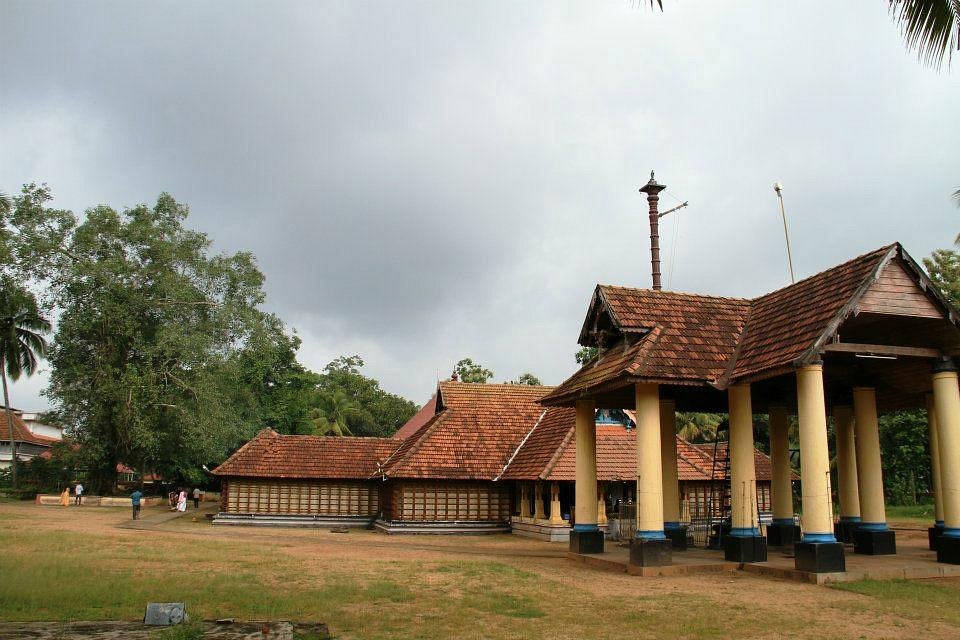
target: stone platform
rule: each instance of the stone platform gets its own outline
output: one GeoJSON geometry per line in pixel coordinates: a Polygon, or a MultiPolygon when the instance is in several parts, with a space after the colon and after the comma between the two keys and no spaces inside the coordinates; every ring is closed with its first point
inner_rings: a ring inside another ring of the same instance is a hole
{"type": "Polygon", "coordinates": [[[936,553],[928,549],[926,536],[898,536],[897,555],[874,556],[854,554],[853,545],[845,545],[846,573],[814,573],[795,570],[792,549],[770,548],[767,561],[741,564],[724,560],[723,551],[693,548],[673,554],[673,564],[661,567],[642,567],[629,565],[629,548],[608,543],[607,550],[601,554],[582,554],[568,553],[568,559],[599,569],[643,576],[673,576],[741,570],[760,575],[817,584],[874,579],[913,579],[947,577],[960,577],[960,565],[936,563],[936,553]]]}
{"type": "MultiPolygon", "coordinates": [[[[174,628],[168,627],[147,626],[141,622],[121,621],[100,621],[96,622],[0,622],[0,640],[21,640],[25,639],[46,640],[153,640],[162,631],[174,628]]],[[[319,638],[331,638],[327,626],[321,623],[295,623],[283,621],[240,621],[222,624],[206,620],[203,624],[203,638],[214,640],[255,640],[259,639],[282,640],[293,640],[295,635],[306,634],[319,638]]]]}

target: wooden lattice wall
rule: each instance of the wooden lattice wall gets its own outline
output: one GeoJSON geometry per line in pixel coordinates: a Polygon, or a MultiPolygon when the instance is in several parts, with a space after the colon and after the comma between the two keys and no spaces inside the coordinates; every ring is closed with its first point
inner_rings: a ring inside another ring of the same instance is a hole
{"type": "Polygon", "coordinates": [[[481,482],[407,481],[400,480],[391,482],[384,498],[384,510],[390,520],[399,521],[448,522],[507,522],[511,511],[511,500],[510,487],[503,483],[481,482]]]}
{"type": "Polygon", "coordinates": [[[379,510],[379,483],[344,480],[312,480],[308,481],[261,479],[231,478],[225,488],[225,497],[221,508],[228,513],[351,516],[375,516],[379,510]]]}

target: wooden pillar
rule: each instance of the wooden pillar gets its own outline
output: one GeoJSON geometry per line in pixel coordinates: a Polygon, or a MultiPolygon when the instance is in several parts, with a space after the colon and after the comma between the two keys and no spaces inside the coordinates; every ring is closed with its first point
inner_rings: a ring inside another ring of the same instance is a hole
{"type": "Polygon", "coordinates": [[[789,450],[789,422],[786,408],[774,406],[769,408],[772,474],[771,495],[773,523],[781,525],[794,525],[794,514],[792,488],[792,474],[789,450]]]}
{"type": "Polygon", "coordinates": [[[934,497],[935,515],[935,526],[942,529],[944,525],[941,468],[941,463],[937,417],[932,394],[927,394],[925,398],[927,412],[931,461],[931,472],[934,497]]]}
{"type": "Polygon", "coordinates": [[[522,519],[529,517],[529,510],[528,487],[526,482],[520,482],[519,485],[520,498],[519,509],[519,518],[522,519]]]}
{"type": "Polygon", "coordinates": [[[575,431],[576,445],[575,526],[578,531],[597,530],[597,498],[596,449],[595,405],[593,400],[579,400],[576,404],[576,416],[575,431]]]}
{"type": "Polygon", "coordinates": [[[680,529],[680,506],[678,472],[675,419],[675,400],[660,400],[660,435],[663,499],[664,529],[680,529]]]}
{"type": "Polygon", "coordinates": [[[663,528],[664,518],[661,455],[661,437],[659,391],[658,385],[654,383],[637,383],[635,388],[637,425],[636,426],[637,485],[636,506],[636,538],[643,539],[662,540],[666,538],[663,528]]]}
{"type": "Polygon", "coordinates": [[[729,447],[731,478],[731,536],[760,536],[759,523],[757,509],[756,482],[751,393],[749,384],[731,385],[728,390],[729,412],[729,447]]]}
{"type": "Polygon", "coordinates": [[[802,366],[796,373],[801,466],[802,516],[802,541],[815,543],[836,542],[833,530],[830,472],[825,404],[823,383],[822,364],[802,366]]]}
{"type": "Polygon", "coordinates": [[[535,495],[535,511],[534,518],[537,520],[545,520],[545,512],[543,496],[543,486],[538,482],[534,485],[535,495]]]}
{"type": "Polygon", "coordinates": [[[887,530],[884,498],[876,394],[874,388],[858,387],[853,390],[855,422],[856,460],[859,494],[861,523],[858,528],[862,530],[887,530]]]}
{"type": "Polygon", "coordinates": [[[562,517],[561,510],[560,495],[559,484],[555,481],[551,483],[551,499],[550,516],[549,520],[551,525],[563,525],[564,521],[562,517]]]}
{"type": "Polygon", "coordinates": [[[854,419],[854,413],[852,407],[848,405],[838,405],[834,407],[833,414],[836,430],[836,454],[838,477],[838,489],[840,508],[841,522],[861,522],[861,516],[854,419]]]}

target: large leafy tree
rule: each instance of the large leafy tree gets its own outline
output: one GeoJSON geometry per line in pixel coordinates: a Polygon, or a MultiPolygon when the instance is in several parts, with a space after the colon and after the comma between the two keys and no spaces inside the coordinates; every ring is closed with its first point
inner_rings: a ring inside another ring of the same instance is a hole
{"type": "Polygon", "coordinates": [[[494,373],[490,370],[475,362],[470,358],[462,358],[455,366],[454,370],[460,381],[464,382],[485,384],[493,377],[494,373]]]}
{"type": "Polygon", "coordinates": [[[15,381],[24,375],[31,376],[39,367],[39,359],[46,355],[47,345],[44,337],[50,330],[50,323],[40,315],[35,298],[28,292],[18,286],[8,278],[3,278],[0,282],[0,377],[2,381],[6,420],[10,430],[11,448],[11,479],[13,488],[17,489],[17,446],[13,427],[8,386],[8,379],[15,381]]]}
{"type": "Polygon", "coordinates": [[[109,490],[115,481],[117,463],[122,462],[135,468],[156,470],[168,478],[199,480],[203,463],[216,462],[258,426],[250,417],[250,393],[244,393],[242,355],[276,336],[277,320],[260,310],[263,278],[251,254],[211,255],[208,237],[185,226],[189,210],[164,193],[153,206],[140,205],[121,212],[104,205],[87,210],[82,221],[71,212],[48,209],[49,193],[46,188],[28,185],[16,200],[9,228],[14,254],[10,267],[46,287],[49,304],[59,310],[58,326],[50,356],[52,371],[49,395],[82,447],[96,487],[109,490]]]}

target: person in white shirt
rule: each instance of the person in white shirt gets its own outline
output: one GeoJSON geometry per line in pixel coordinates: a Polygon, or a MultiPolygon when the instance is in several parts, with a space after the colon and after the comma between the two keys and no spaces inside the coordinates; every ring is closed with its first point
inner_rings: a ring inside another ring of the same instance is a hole
{"type": "Polygon", "coordinates": [[[75,487],[75,505],[82,506],[82,499],[84,488],[81,483],[77,483],[75,487]]]}
{"type": "Polygon", "coordinates": [[[201,490],[198,488],[194,488],[192,494],[193,501],[196,509],[198,510],[201,497],[201,490]]]}

